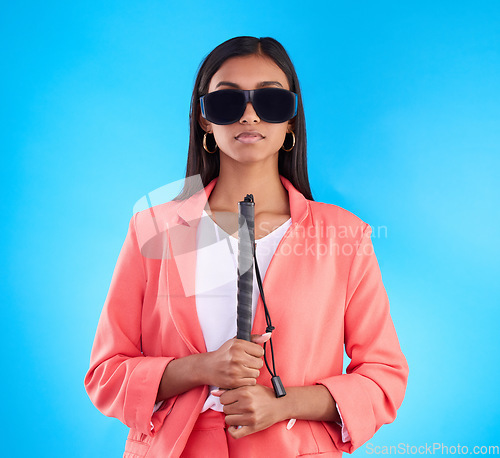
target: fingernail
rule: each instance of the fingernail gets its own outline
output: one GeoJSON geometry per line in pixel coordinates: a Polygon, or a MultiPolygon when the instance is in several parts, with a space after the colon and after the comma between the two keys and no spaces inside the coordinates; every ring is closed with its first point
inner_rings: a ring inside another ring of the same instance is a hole
{"type": "Polygon", "coordinates": [[[253,338],[253,342],[258,344],[262,344],[268,341],[271,337],[271,333],[269,332],[270,333],[265,333],[261,335],[259,335],[253,338]]]}
{"type": "Polygon", "coordinates": [[[272,334],[273,333],[270,332],[262,334],[260,338],[259,337],[259,342],[262,343],[268,342],[272,335],[272,334]]]}
{"type": "Polygon", "coordinates": [[[290,419],[286,427],[287,430],[289,430],[293,427],[296,422],[296,419],[290,419]]]}

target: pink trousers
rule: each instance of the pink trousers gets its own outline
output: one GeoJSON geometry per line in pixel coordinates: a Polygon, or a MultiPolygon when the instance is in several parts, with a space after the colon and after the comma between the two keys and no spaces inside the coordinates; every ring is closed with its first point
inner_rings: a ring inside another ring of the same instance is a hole
{"type": "Polygon", "coordinates": [[[336,449],[327,432],[320,422],[297,421],[290,431],[286,429],[286,422],[240,439],[234,439],[227,431],[224,413],[209,409],[200,414],[189,437],[186,445],[180,457],[185,458],[204,458],[208,457],[221,458],[243,458],[293,456],[307,457],[336,458],[341,458],[342,452],[336,449]]]}
{"type": "Polygon", "coordinates": [[[210,409],[200,414],[181,456],[181,458],[207,458],[205,457],[229,458],[229,450],[230,444],[234,444],[234,441],[226,430],[225,417],[223,413],[210,409]]]}

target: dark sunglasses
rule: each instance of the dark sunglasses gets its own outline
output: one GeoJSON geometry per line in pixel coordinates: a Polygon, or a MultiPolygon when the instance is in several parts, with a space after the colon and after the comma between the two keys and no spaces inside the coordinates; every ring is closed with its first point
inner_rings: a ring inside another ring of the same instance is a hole
{"type": "Polygon", "coordinates": [[[220,125],[226,125],[234,123],[240,120],[244,113],[248,102],[252,103],[254,109],[261,120],[271,123],[281,123],[292,119],[297,113],[298,98],[297,94],[286,89],[274,88],[260,88],[262,89],[249,90],[227,89],[210,92],[200,98],[200,103],[202,116],[210,122],[220,125]]]}

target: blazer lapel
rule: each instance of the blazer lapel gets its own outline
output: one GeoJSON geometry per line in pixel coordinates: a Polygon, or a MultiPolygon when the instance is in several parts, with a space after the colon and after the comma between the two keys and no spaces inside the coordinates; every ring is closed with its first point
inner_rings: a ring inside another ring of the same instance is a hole
{"type": "Polygon", "coordinates": [[[167,229],[169,236],[169,254],[166,258],[166,279],[168,291],[168,305],[170,314],[178,332],[192,353],[206,352],[206,347],[196,308],[195,286],[196,268],[196,239],[198,224],[209,196],[216,183],[217,177],[206,186],[181,203],[177,208],[178,221],[167,229]]]}
{"type": "MultiPolygon", "coordinates": [[[[312,217],[309,211],[309,206],[307,200],[302,193],[297,190],[288,179],[280,174],[280,179],[283,185],[288,191],[290,211],[292,222],[290,226],[278,245],[262,280],[262,284],[267,305],[275,325],[286,308],[282,307],[280,298],[283,294],[280,281],[280,269],[283,273],[283,267],[290,262],[290,258],[279,254],[284,244],[293,243],[292,238],[288,236],[293,233],[300,224],[311,224],[312,217]]],[[[262,298],[259,294],[254,321],[252,329],[252,334],[260,334],[264,333],[267,325],[265,318],[264,308],[262,298]]]]}

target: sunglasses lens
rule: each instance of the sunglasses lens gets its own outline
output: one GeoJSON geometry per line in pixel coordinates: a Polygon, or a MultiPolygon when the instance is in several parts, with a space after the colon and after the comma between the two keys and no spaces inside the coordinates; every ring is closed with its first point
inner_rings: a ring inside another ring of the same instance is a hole
{"type": "Polygon", "coordinates": [[[227,89],[229,90],[221,90],[208,93],[204,98],[205,117],[209,121],[216,124],[223,125],[230,124],[238,121],[244,113],[245,107],[245,96],[241,91],[227,89]]]}
{"type": "MultiPolygon", "coordinates": [[[[280,123],[285,122],[293,118],[296,114],[296,94],[288,90],[277,88],[262,88],[254,91],[252,103],[257,114],[263,121],[273,123],[280,123]]],[[[205,118],[209,121],[216,124],[223,125],[231,124],[240,120],[244,113],[246,108],[246,100],[244,92],[237,90],[228,89],[211,92],[205,95],[203,99],[204,111],[205,118]]]]}
{"type": "Polygon", "coordinates": [[[254,94],[253,105],[258,115],[263,121],[273,123],[281,123],[289,120],[295,116],[296,112],[296,95],[292,92],[284,89],[274,88],[261,88],[263,89],[256,90],[254,94]]]}

